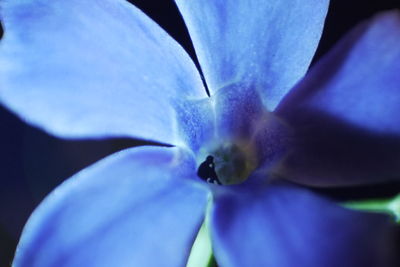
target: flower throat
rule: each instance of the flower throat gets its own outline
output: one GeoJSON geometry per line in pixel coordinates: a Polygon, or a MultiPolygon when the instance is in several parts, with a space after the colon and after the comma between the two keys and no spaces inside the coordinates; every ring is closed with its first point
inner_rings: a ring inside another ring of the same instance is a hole
{"type": "Polygon", "coordinates": [[[204,180],[210,183],[221,185],[237,184],[246,180],[251,172],[251,171],[255,169],[257,161],[252,153],[253,149],[250,149],[249,145],[241,145],[234,143],[226,143],[212,146],[201,154],[199,158],[201,163],[198,168],[197,175],[204,180]]]}

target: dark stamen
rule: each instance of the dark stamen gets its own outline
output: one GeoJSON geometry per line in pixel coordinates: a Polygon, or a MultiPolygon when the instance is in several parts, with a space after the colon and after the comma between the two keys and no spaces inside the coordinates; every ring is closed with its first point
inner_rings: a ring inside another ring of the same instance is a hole
{"type": "Polygon", "coordinates": [[[213,183],[217,182],[217,184],[221,185],[221,184],[215,171],[215,167],[214,158],[213,156],[209,155],[203,163],[201,163],[198,169],[197,174],[198,176],[209,183],[213,183]]]}

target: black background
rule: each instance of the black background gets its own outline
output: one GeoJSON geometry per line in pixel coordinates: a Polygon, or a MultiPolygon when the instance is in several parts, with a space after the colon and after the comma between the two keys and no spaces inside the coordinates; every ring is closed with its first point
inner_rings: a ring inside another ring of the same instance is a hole
{"type": "MultiPolygon", "coordinates": [[[[144,144],[139,141],[118,139],[118,140],[95,141],[81,140],[76,141],[62,140],[48,135],[42,131],[28,126],[0,105],[0,174],[0,266],[9,266],[22,228],[29,215],[44,197],[48,193],[65,179],[86,166],[113,152],[130,146],[144,144]]],[[[315,57],[314,62],[324,54],[350,29],[359,22],[382,10],[400,8],[400,0],[332,0],[321,42],[315,57]]],[[[194,50],[187,31],[176,7],[172,0],[130,0],[147,14],[176,39],[188,52],[198,65],[195,57],[194,50]]],[[[390,196],[400,192],[399,184],[393,184],[370,186],[359,188],[351,188],[318,190],[318,192],[336,199],[346,199],[351,196],[361,198],[390,196]]]]}

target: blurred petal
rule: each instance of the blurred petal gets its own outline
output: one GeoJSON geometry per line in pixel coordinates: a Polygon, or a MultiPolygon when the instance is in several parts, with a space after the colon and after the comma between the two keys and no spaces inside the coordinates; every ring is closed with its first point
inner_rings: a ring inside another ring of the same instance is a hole
{"type": "Polygon", "coordinates": [[[128,2],[121,0],[80,1],[76,0],[63,1],[25,0],[8,0],[1,3],[1,14],[4,24],[5,32],[0,49],[0,100],[27,121],[59,136],[76,138],[91,137],[126,136],[153,140],[166,143],[176,144],[176,111],[174,106],[189,99],[195,99],[207,97],[198,73],[192,61],[182,48],[154,22],[128,2]]]}
{"type": "Polygon", "coordinates": [[[300,183],[316,185],[341,185],[375,183],[400,178],[400,167],[398,159],[400,158],[400,81],[399,71],[400,67],[400,13],[396,11],[382,13],[368,23],[361,24],[343,39],[282,102],[276,113],[293,126],[296,133],[295,143],[292,153],[282,166],[281,175],[300,183]]]}
{"type": "Polygon", "coordinates": [[[289,267],[296,266],[319,267],[335,267],[339,266],[352,267],[399,266],[394,264],[396,252],[394,248],[394,239],[395,224],[390,222],[389,218],[382,215],[362,213],[344,209],[307,191],[287,185],[270,185],[267,189],[261,190],[233,190],[216,196],[214,207],[212,211],[211,228],[215,255],[219,265],[227,267],[236,266],[270,266],[289,267]]]}
{"type": "Polygon", "coordinates": [[[215,92],[219,89],[231,84],[239,83],[245,85],[244,90],[257,90],[263,94],[265,103],[271,111],[286,93],[306,72],[319,41],[329,1],[322,0],[271,0],[267,1],[255,0],[236,1],[232,0],[175,0],[182,14],[188,28],[203,71],[211,92],[215,92]]]}
{"type": "Polygon", "coordinates": [[[207,191],[189,178],[194,174],[193,160],[184,156],[180,150],[173,148],[143,147],[126,150],[111,156],[84,170],[68,180],[50,194],[33,214],[25,227],[14,262],[15,266],[140,266],[185,266],[193,242],[203,219],[207,198],[207,191]]]}

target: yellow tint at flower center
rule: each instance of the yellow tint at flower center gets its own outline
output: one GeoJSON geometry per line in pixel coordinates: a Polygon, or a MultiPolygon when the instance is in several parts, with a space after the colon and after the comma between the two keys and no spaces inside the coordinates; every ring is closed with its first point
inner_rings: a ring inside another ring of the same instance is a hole
{"type": "Polygon", "coordinates": [[[219,143],[215,142],[211,145],[208,146],[199,153],[198,160],[199,174],[201,171],[200,169],[208,168],[208,173],[204,177],[198,176],[211,183],[216,183],[224,185],[238,184],[241,183],[247,179],[252,171],[257,167],[257,159],[251,144],[235,141],[237,142],[229,142],[219,143]]]}

